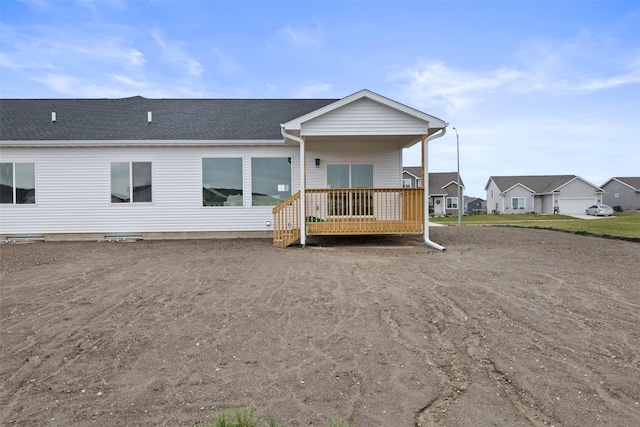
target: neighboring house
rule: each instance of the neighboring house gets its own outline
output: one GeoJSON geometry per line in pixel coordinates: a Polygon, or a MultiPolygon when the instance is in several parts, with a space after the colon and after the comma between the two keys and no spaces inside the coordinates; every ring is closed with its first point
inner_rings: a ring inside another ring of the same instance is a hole
{"type": "Polygon", "coordinates": [[[606,192],[603,196],[603,203],[613,207],[619,207],[623,210],[640,210],[640,177],[613,177],[607,181],[601,186],[606,192]]]}
{"type": "Polygon", "coordinates": [[[81,238],[99,239],[125,235],[138,238],[164,238],[273,235],[275,244],[282,247],[297,241],[304,245],[307,234],[422,234],[430,245],[424,190],[402,188],[402,149],[421,143],[426,157],[428,142],[445,135],[447,122],[365,89],[341,99],[146,99],[138,96],[124,99],[3,99],[0,103],[0,236],[4,239],[33,236],[46,239],[81,238]]]}
{"type": "MultiPolygon", "coordinates": [[[[458,211],[458,187],[457,172],[452,172],[440,173],[432,172],[428,174],[429,188],[429,213],[435,216],[452,215],[457,215],[458,211]]],[[[412,166],[410,167],[403,167],[403,188],[422,188],[422,168],[418,166],[412,166]]],[[[464,199],[464,184],[460,178],[460,194],[464,199]]]]}
{"type": "Polygon", "coordinates": [[[486,212],[486,201],[480,198],[471,197],[469,198],[465,197],[465,213],[475,213],[486,212]]]}
{"type": "Polygon", "coordinates": [[[402,184],[403,188],[423,188],[422,177],[422,167],[418,166],[412,166],[410,167],[403,167],[402,174],[402,184]]]}
{"type": "Polygon", "coordinates": [[[602,202],[602,194],[604,190],[576,175],[545,175],[541,176],[494,176],[490,177],[485,187],[487,194],[487,213],[508,214],[512,213],[569,214],[584,214],[586,209],[591,205],[602,202]]]}

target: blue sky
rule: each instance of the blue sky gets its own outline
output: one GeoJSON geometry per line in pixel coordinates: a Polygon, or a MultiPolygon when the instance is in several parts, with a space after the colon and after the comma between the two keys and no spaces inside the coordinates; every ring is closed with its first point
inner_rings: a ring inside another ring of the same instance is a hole
{"type": "MultiPolygon", "coordinates": [[[[640,176],[640,1],[612,0],[450,1],[328,1],[306,0],[289,1],[49,0],[0,1],[0,98],[114,98],[140,95],[151,98],[287,98],[291,97],[340,98],[366,88],[450,122],[448,134],[430,144],[430,171],[456,171],[456,126],[460,140],[460,167],[467,195],[486,196],[483,189],[490,175],[576,174],[599,186],[612,176],[640,176]]],[[[406,166],[420,165],[419,149],[406,150],[404,161],[406,166]]]]}

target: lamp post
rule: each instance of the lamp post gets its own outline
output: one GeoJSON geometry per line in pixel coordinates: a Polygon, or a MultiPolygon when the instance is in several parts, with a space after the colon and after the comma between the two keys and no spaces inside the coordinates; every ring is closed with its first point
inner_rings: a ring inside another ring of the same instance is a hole
{"type": "Polygon", "coordinates": [[[460,166],[459,153],[459,138],[458,133],[456,127],[452,127],[456,134],[457,156],[457,177],[458,199],[458,226],[461,226],[462,207],[461,192],[460,166]]]}

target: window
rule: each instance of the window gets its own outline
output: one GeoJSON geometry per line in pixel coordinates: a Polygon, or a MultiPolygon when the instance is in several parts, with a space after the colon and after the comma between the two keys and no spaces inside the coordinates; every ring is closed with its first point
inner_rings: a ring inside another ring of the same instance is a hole
{"type": "Polygon", "coordinates": [[[511,205],[513,209],[519,209],[517,208],[524,209],[525,207],[525,198],[523,197],[513,197],[511,200],[511,205]]]}
{"type": "Polygon", "coordinates": [[[0,203],[7,204],[35,204],[35,163],[0,163],[0,203]]]}
{"type": "Polygon", "coordinates": [[[243,206],[243,193],[242,162],[242,158],[202,158],[202,176],[203,206],[243,206]]]}
{"type": "Polygon", "coordinates": [[[458,198],[456,197],[447,197],[446,200],[446,208],[449,209],[458,209],[458,198]]]}
{"type": "Polygon", "coordinates": [[[274,206],[291,196],[291,163],[289,158],[251,158],[251,164],[252,186],[252,206],[274,206]]]}
{"type": "Polygon", "coordinates": [[[405,188],[411,188],[412,186],[412,180],[410,179],[403,179],[402,182],[402,187],[405,188]]]}
{"type": "Polygon", "coordinates": [[[418,178],[417,181],[416,187],[418,188],[422,188],[423,187],[422,178],[418,178]]]}
{"type": "Polygon", "coordinates": [[[111,162],[111,203],[147,203],[152,202],[152,166],[151,162],[111,162]]]}

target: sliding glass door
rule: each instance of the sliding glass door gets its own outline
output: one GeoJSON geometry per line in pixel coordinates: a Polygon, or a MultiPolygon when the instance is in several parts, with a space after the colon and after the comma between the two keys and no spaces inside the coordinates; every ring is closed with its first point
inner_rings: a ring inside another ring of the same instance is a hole
{"type": "Polygon", "coordinates": [[[373,188],[373,164],[327,164],[327,188],[336,190],[331,192],[328,202],[329,214],[333,216],[373,216],[373,197],[370,191],[356,189],[366,189],[373,188]]]}

